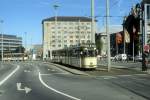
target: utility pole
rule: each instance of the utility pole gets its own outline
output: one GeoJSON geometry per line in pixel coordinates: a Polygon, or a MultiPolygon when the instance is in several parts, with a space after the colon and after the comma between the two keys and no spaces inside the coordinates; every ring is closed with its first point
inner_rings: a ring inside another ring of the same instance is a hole
{"type": "Polygon", "coordinates": [[[125,25],[126,15],[123,20],[123,28],[124,40],[124,54],[126,54],[126,46],[125,33],[125,25]]]}
{"type": "Polygon", "coordinates": [[[110,40],[109,27],[109,0],[106,0],[106,27],[107,41],[108,49],[107,50],[108,64],[108,71],[112,70],[111,69],[111,65],[110,56],[110,40]]]}
{"type": "Polygon", "coordinates": [[[91,14],[92,18],[91,31],[91,42],[94,43],[95,43],[95,8],[94,10],[95,4],[95,0],[91,0],[91,14]]]}
{"type": "MultiPolygon", "coordinates": [[[[3,36],[2,27],[1,29],[1,58],[3,64],[3,36]]],[[[0,20],[1,26],[1,28],[4,21],[2,20],[0,20]]]]}
{"type": "Polygon", "coordinates": [[[25,52],[27,49],[27,32],[23,33],[25,34],[25,52]]]}

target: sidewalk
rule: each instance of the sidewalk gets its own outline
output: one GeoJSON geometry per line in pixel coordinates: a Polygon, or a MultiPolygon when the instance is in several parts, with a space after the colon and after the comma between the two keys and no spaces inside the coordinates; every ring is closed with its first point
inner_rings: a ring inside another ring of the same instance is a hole
{"type": "Polygon", "coordinates": [[[108,73],[107,67],[103,65],[96,68],[96,70],[91,70],[81,71],[81,70],[70,67],[68,67],[58,64],[50,63],[57,67],[73,74],[78,75],[94,76],[109,76],[124,75],[128,75],[143,74],[150,74],[150,70],[147,72],[142,72],[141,69],[137,68],[139,69],[133,68],[128,68],[124,66],[111,66],[111,69],[108,73]]]}
{"type": "Polygon", "coordinates": [[[142,74],[150,74],[150,70],[149,70],[146,72],[141,71],[141,69],[139,68],[133,67],[131,68],[123,66],[114,66],[116,65],[111,66],[111,69],[108,73],[108,69],[106,65],[98,65],[100,66],[96,68],[98,69],[92,72],[88,71],[87,72],[88,74],[93,75],[99,76],[104,75],[112,75],[110,76],[117,75],[127,75],[142,74]]]}

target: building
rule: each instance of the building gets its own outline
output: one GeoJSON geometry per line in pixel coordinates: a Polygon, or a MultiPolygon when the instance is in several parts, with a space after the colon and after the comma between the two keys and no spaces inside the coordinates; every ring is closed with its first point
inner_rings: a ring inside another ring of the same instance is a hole
{"type": "MultiPolygon", "coordinates": [[[[107,40],[107,35],[105,31],[106,29],[104,28],[106,27],[102,28],[101,29],[102,32],[97,33],[95,38],[96,40],[96,45],[99,52],[99,55],[106,56],[107,54],[107,50],[108,46],[107,43],[108,45],[107,40]]],[[[115,39],[113,34],[117,33],[123,30],[123,29],[122,25],[113,25],[109,26],[110,33],[109,31],[110,37],[110,42],[111,56],[114,50],[112,50],[115,43],[115,39]]]]}
{"type": "MultiPolygon", "coordinates": [[[[74,45],[78,45],[80,43],[84,43],[91,42],[92,38],[93,37],[95,41],[95,35],[93,36],[91,36],[91,27],[92,19],[87,17],[76,17],[58,16],[57,18],[55,17],[48,18],[43,20],[42,22],[43,28],[43,59],[46,58],[51,57],[51,55],[50,55],[52,50],[60,49],[74,45]]],[[[95,25],[96,27],[96,24],[95,25]]],[[[96,28],[95,29],[96,31],[96,28]]]]}
{"type": "Polygon", "coordinates": [[[38,60],[42,59],[43,48],[41,44],[35,44],[34,46],[33,44],[27,52],[28,56],[29,54],[29,59],[34,60],[38,60]]]}
{"type": "Polygon", "coordinates": [[[19,51],[18,47],[22,47],[22,38],[20,37],[18,37],[14,35],[10,35],[2,34],[4,35],[0,34],[0,56],[2,51],[2,49],[4,54],[9,53],[15,53],[19,52],[19,51]],[[3,44],[3,49],[2,46],[2,42],[3,44]]]}
{"type": "Polygon", "coordinates": [[[96,40],[96,46],[98,50],[98,54],[103,56],[106,55],[107,55],[107,37],[106,33],[99,33],[101,34],[96,34],[95,38],[96,40]]]}

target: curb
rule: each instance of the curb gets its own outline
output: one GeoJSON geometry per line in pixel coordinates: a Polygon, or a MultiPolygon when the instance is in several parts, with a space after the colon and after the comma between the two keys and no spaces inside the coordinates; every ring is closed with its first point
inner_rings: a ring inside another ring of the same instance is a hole
{"type": "Polygon", "coordinates": [[[81,71],[74,69],[69,68],[62,65],[57,64],[48,62],[51,64],[59,68],[71,73],[71,74],[80,75],[90,76],[90,75],[81,71]]]}

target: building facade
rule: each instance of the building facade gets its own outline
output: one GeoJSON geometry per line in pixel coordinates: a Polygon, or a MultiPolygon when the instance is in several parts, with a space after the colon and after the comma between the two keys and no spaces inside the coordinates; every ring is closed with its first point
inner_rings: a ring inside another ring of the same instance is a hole
{"type": "Polygon", "coordinates": [[[17,48],[20,47],[22,47],[22,38],[20,37],[18,37],[14,35],[10,35],[2,34],[4,35],[0,34],[0,56],[2,51],[2,49],[4,54],[9,53],[16,53],[17,52],[17,48]]]}
{"type": "Polygon", "coordinates": [[[34,60],[38,60],[42,59],[43,48],[42,44],[34,44],[36,45],[32,45],[30,48],[29,50],[28,48],[27,54],[29,55],[29,59],[34,60]]]}
{"type": "MultiPolygon", "coordinates": [[[[46,58],[51,57],[51,51],[54,50],[60,49],[74,45],[78,45],[80,43],[84,43],[91,42],[92,39],[90,38],[92,37],[91,30],[91,25],[92,19],[87,17],[63,17],[59,16],[56,18],[57,17],[53,17],[46,19],[45,18],[42,22],[43,30],[43,58],[46,58]]],[[[93,37],[94,39],[95,41],[95,37],[93,37]]]]}

